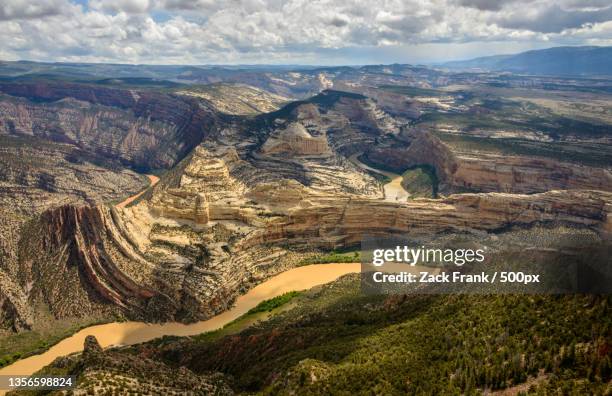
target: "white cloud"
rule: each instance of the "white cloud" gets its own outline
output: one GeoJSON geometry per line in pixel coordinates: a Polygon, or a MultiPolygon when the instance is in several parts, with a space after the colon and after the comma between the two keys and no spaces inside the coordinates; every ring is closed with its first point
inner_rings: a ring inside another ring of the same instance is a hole
{"type": "Polygon", "coordinates": [[[90,8],[97,10],[100,10],[113,12],[140,13],[144,13],[150,10],[153,5],[149,0],[90,0],[89,3],[90,8]]]}
{"type": "Polygon", "coordinates": [[[4,0],[0,6],[0,56],[5,59],[17,59],[124,62],[137,63],[228,63],[236,62],[282,63],[349,63],[384,53],[384,61],[411,61],[410,52],[405,49],[434,45],[453,54],[466,43],[508,42],[519,47],[538,47],[544,43],[571,44],[609,42],[612,8],[603,0],[507,0],[494,2],[477,0],[379,0],[375,2],[363,0],[231,0],[222,2],[209,0],[90,0],[88,7],[82,7],[65,0],[4,0]]]}
{"type": "Polygon", "coordinates": [[[33,1],[25,0],[3,0],[0,4],[0,20],[27,19],[39,18],[63,13],[70,6],[63,0],[37,0],[33,1]]]}

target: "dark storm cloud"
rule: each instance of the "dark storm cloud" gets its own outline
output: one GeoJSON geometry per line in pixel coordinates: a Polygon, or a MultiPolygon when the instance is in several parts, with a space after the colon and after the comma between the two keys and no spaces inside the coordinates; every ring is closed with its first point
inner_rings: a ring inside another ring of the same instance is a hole
{"type": "Polygon", "coordinates": [[[337,17],[336,15],[330,22],[330,24],[336,27],[342,27],[348,25],[349,21],[343,18],[337,17]]]}
{"type": "Polygon", "coordinates": [[[436,18],[432,16],[426,17],[422,17],[411,15],[405,15],[400,19],[382,22],[386,27],[390,28],[391,31],[387,33],[380,33],[384,38],[401,40],[402,39],[408,39],[415,36],[436,21],[436,18]]]}

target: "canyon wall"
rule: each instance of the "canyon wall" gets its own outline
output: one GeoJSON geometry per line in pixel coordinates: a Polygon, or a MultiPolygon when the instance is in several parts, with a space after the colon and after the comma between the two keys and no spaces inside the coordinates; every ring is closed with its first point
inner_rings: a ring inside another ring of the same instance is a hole
{"type": "Polygon", "coordinates": [[[416,129],[407,132],[403,137],[407,145],[401,144],[377,147],[371,149],[366,152],[366,157],[370,162],[398,172],[417,165],[427,164],[434,167],[440,183],[440,191],[445,192],[464,191],[489,192],[504,192],[522,194],[536,193],[553,190],[580,189],[612,191],[612,169],[598,168],[545,158],[506,155],[490,153],[454,151],[430,132],[416,129]]]}
{"type": "MultiPolygon", "coordinates": [[[[239,202],[213,202],[204,217],[198,209],[204,199],[199,195],[192,201],[182,201],[183,210],[161,210],[162,217],[156,217],[164,200],[156,201],[157,208],[148,208],[146,201],[121,211],[104,207],[80,207],[66,206],[46,212],[40,219],[41,237],[28,249],[31,253],[22,255],[21,272],[28,275],[22,281],[34,285],[30,293],[30,301],[46,301],[56,317],[79,316],[89,312],[106,312],[137,319],[158,320],[200,320],[224,310],[237,294],[263,279],[298,263],[303,254],[316,249],[333,249],[358,246],[364,235],[429,236],[444,233],[476,235],[515,227],[551,224],[590,228],[599,232],[605,238],[609,237],[612,194],[594,191],[557,191],[528,195],[495,193],[453,195],[443,199],[417,199],[399,205],[381,200],[313,194],[298,204],[292,198],[282,205],[283,190],[279,186],[249,194],[250,199],[258,199],[250,209],[239,202]]],[[[175,190],[163,194],[176,194],[175,190]]]]}
{"type": "Polygon", "coordinates": [[[536,224],[553,223],[594,228],[606,236],[612,216],[610,209],[612,194],[593,191],[552,191],[546,193],[523,195],[496,193],[478,194],[456,194],[443,199],[417,199],[401,204],[372,200],[350,198],[311,200],[311,206],[294,210],[286,218],[275,221],[259,236],[262,243],[280,242],[299,245],[318,246],[331,249],[358,245],[364,235],[432,235],[446,232],[457,233],[471,233],[500,231],[512,226],[531,226],[536,224]]]}
{"type": "MultiPolygon", "coordinates": [[[[105,150],[139,167],[178,164],[161,177],[160,182],[127,208],[117,208],[92,201],[92,205],[62,204],[30,219],[11,246],[10,291],[0,295],[4,320],[12,322],[14,329],[28,324],[31,312],[21,307],[46,307],[55,319],[96,314],[144,320],[202,320],[228,308],[236,296],[270,276],[301,263],[321,250],[357,246],[364,234],[418,236],[451,233],[473,237],[510,228],[560,224],[597,230],[604,238],[610,236],[612,195],[607,171],[531,158],[469,155],[452,150],[431,133],[409,130],[363,96],[329,91],[269,114],[227,122],[217,129],[217,116],[192,98],[178,100],[171,95],[123,90],[120,94],[111,89],[80,88],[67,99],[64,91],[36,85],[28,89],[7,89],[13,96],[0,102],[4,109],[0,133],[11,138],[24,135],[66,142],[84,152],[105,150]],[[346,158],[364,151],[369,162],[404,168],[425,163],[434,166],[445,191],[468,189],[496,192],[452,195],[439,199],[416,199],[403,202],[383,201],[381,182],[346,158]],[[34,94],[50,102],[33,102],[25,97],[34,94]]],[[[68,163],[89,162],[70,151],[63,157],[68,163]]],[[[62,185],[42,175],[35,183],[50,187],[62,185]]],[[[113,195],[100,190],[101,198],[113,195]]]]}
{"type": "Polygon", "coordinates": [[[486,191],[495,191],[515,193],[530,193],[543,191],[573,189],[587,189],[607,191],[612,191],[612,170],[603,168],[597,168],[542,158],[511,156],[505,156],[490,154],[469,155],[465,154],[458,156],[456,172],[451,176],[451,184],[456,187],[486,191]]]}
{"type": "Polygon", "coordinates": [[[218,117],[215,111],[202,100],[191,97],[172,95],[151,91],[138,91],[65,83],[60,84],[46,83],[19,84],[1,83],[0,91],[4,93],[0,98],[0,134],[29,135],[76,145],[93,153],[120,160],[127,165],[144,170],[170,167],[179,161],[217,127],[218,117]]]}

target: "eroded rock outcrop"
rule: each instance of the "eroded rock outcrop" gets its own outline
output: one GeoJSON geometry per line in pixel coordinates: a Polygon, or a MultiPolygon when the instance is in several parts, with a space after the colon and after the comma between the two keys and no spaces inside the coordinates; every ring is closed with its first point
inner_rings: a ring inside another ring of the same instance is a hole
{"type": "Polygon", "coordinates": [[[499,231],[512,226],[527,226],[545,223],[569,224],[573,226],[590,227],[605,234],[611,214],[609,205],[612,200],[612,194],[595,191],[552,191],[546,193],[527,195],[493,193],[483,194],[456,194],[443,199],[417,199],[400,204],[378,201],[349,198],[340,199],[328,198],[311,200],[311,206],[294,210],[288,216],[269,225],[266,231],[261,233],[262,242],[282,241],[286,243],[317,245],[330,249],[357,245],[364,235],[422,235],[446,232],[467,233],[499,231]]]}
{"type": "MultiPolygon", "coordinates": [[[[121,200],[128,194],[135,194],[146,185],[143,176],[130,170],[115,166],[114,162],[106,162],[71,145],[57,143],[34,137],[14,136],[0,136],[0,231],[0,330],[18,331],[32,327],[48,311],[41,305],[36,305],[29,301],[30,290],[37,288],[31,286],[30,270],[22,272],[23,254],[33,255],[33,246],[26,243],[38,235],[36,218],[47,209],[67,205],[99,204],[121,200]]],[[[43,275],[36,281],[45,281],[43,275]]],[[[50,270],[53,278],[55,273],[50,270]]]]}
{"type": "Polygon", "coordinates": [[[577,164],[565,163],[549,159],[512,156],[503,156],[491,154],[480,154],[476,155],[460,154],[457,160],[457,169],[450,178],[450,183],[455,187],[481,190],[486,191],[496,191],[518,193],[529,193],[553,190],[568,189],[590,189],[606,191],[612,191],[612,171],[608,169],[591,167],[577,164]]]}
{"type": "Polygon", "coordinates": [[[123,267],[127,265],[147,266],[146,261],[139,257],[122,237],[114,222],[109,208],[102,206],[95,207],[87,206],[64,206],[44,213],[39,221],[41,233],[39,238],[29,242],[33,248],[30,254],[25,254],[21,265],[24,273],[29,275],[36,288],[31,291],[31,298],[41,298],[49,303],[57,317],[70,316],[79,316],[90,309],[94,310],[104,306],[112,311],[129,310],[142,313],[146,306],[146,302],[154,297],[161,298],[162,293],[151,285],[144,284],[133,278],[123,267]],[[51,262],[41,262],[42,257],[48,258],[51,262]]]}
{"type": "Polygon", "coordinates": [[[233,84],[221,83],[200,87],[187,87],[178,91],[177,94],[199,98],[202,98],[211,103],[217,111],[228,114],[237,115],[251,115],[269,112],[277,110],[284,103],[288,102],[289,98],[282,96],[244,84],[233,84]]]}
{"type": "Polygon", "coordinates": [[[325,136],[313,137],[300,122],[290,124],[285,128],[268,138],[262,147],[262,153],[266,155],[287,155],[291,156],[314,155],[330,155],[330,150],[325,136]]]}
{"type": "Polygon", "coordinates": [[[216,112],[204,102],[191,97],[177,96],[150,91],[138,91],[65,83],[59,84],[45,83],[19,84],[5,83],[0,85],[0,92],[6,93],[0,97],[0,133],[9,135],[24,134],[77,145],[91,152],[113,158],[118,158],[136,168],[147,169],[167,168],[178,162],[208,134],[216,128],[218,120],[216,112]]]}
{"type": "Polygon", "coordinates": [[[74,394],[98,394],[102,393],[119,394],[144,393],[155,395],[171,395],[175,394],[196,396],[219,395],[228,396],[234,394],[226,377],[220,373],[196,373],[183,366],[177,368],[152,359],[150,355],[152,351],[130,355],[116,349],[103,350],[94,336],[87,336],[84,343],[84,351],[80,354],[74,354],[56,359],[51,365],[52,369],[66,370],[67,366],[72,368],[70,374],[78,378],[78,383],[74,390],[74,394]]]}
{"type": "Polygon", "coordinates": [[[409,144],[376,147],[368,151],[366,157],[372,162],[399,172],[416,165],[428,164],[435,168],[441,185],[440,191],[463,191],[504,192],[521,194],[543,192],[551,190],[582,189],[612,191],[612,173],[610,169],[593,167],[550,159],[521,156],[513,156],[480,152],[465,152],[452,149],[428,131],[420,129],[406,131],[404,138],[409,144]]]}
{"type": "MultiPolygon", "coordinates": [[[[96,299],[129,317],[163,320],[195,320],[205,318],[226,308],[237,294],[261,280],[298,263],[304,255],[318,249],[333,249],[358,245],[364,234],[418,236],[446,233],[473,234],[501,231],[512,226],[528,227],[539,224],[560,224],[597,230],[605,239],[608,235],[612,193],[585,190],[557,191],[528,195],[496,193],[452,195],[442,199],[417,199],[403,203],[388,202],[381,199],[332,194],[311,190],[295,181],[272,182],[251,188],[234,177],[242,162],[231,150],[212,151],[201,148],[190,159],[198,164],[186,164],[191,171],[186,184],[156,188],[151,199],[123,209],[65,207],[46,213],[41,222],[46,226],[42,241],[47,257],[63,257],[62,265],[76,268],[81,277],[81,287],[91,293],[80,297],[79,306],[86,306],[96,299]],[[211,187],[220,181],[224,180],[224,189],[211,187]]],[[[44,294],[46,300],[62,308],[56,315],[74,314],[52,289],[34,291],[44,294]]]]}

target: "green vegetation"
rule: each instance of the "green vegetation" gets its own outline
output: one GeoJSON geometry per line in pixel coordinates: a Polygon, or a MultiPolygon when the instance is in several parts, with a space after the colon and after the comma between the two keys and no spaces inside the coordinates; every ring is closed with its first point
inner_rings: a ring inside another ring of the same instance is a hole
{"type": "Polygon", "coordinates": [[[429,165],[421,165],[405,171],[402,175],[402,186],[406,191],[410,193],[411,197],[437,198],[438,183],[438,179],[434,168],[429,165]]]}
{"type": "Polygon", "coordinates": [[[233,376],[239,391],[269,394],[363,394],[369,392],[388,395],[413,394],[479,394],[485,390],[505,389],[524,383],[531,378],[535,389],[568,389],[563,394],[603,394],[610,379],[612,316],[610,297],[584,296],[503,295],[369,296],[360,294],[358,275],[353,275],[327,286],[323,290],[307,292],[296,307],[233,336],[190,346],[188,357],[175,351],[164,357],[180,356],[181,363],[199,373],[214,369],[233,376]]]}
{"type": "Polygon", "coordinates": [[[376,179],[380,184],[384,186],[386,184],[392,181],[393,180],[389,177],[378,172],[374,172],[366,169],[364,169],[367,173],[376,179]]]}
{"type": "Polygon", "coordinates": [[[136,88],[140,89],[147,88],[171,88],[184,87],[184,84],[166,80],[142,77],[124,77],[120,78],[110,78],[91,81],[86,80],[81,82],[87,83],[88,82],[100,85],[106,85],[124,88],[136,88]]]}
{"type": "MultiPolygon", "coordinates": [[[[405,169],[391,167],[385,164],[378,163],[371,160],[366,154],[363,154],[358,157],[359,161],[368,166],[375,169],[392,173],[399,175],[405,171],[405,169]]],[[[390,179],[387,180],[390,181],[390,179]]]]}
{"type": "MultiPolygon", "coordinates": [[[[449,125],[460,131],[467,132],[462,134],[437,132],[440,138],[451,145],[466,151],[490,151],[504,154],[545,157],[594,166],[610,166],[612,162],[612,155],[607,144],[594,141],[612,135],[612,129],[609,124],[603,121],[590,121],[579,116],[586,111],[565,114],[557,113],[544,106],[524,100],[512,100],[482,92],[463,104],[471,109],[466,112],[433,112],[422,115],[417,122],[436,130],[438,125],[449,125]],[[539,135],[547,139],[542,141],[519,138],[493,138],[469,135],[473,131],[515,131],[539,135]],[[573,143],[569,144],[563,138],[571,138],[573,143]]],[[[601,112],[604,110],[596,106],[587,106],[587,109],[596,108],[601,112]]]]}
{"type": "Polygon", "coordinates": [[[612,128],[606,122],[591,122],[574,118],[567,115],[557,114],[545,107],[526,101],[511,100],[493,96],[484,96],[470,101],[471,111],[466,113],[441,113],[437,112],[425,114],[419,118],[419,122],[426,123],[441,123],[453,125],[470,130],[478,128],[483,129],[499,129],[533,131],[542,132],[555,139],[564,136],[596,137],[609,136],[612,132],[612,128]]]}
{"type": "Polygon", "coordinates": [[[254,118],[254,127],[259,128],[272,126],[275,120],[279,118],[283,119],[287,119],[291,118],[291,113],[298,107],[304,104],[313,103],[325,107],[331,107],[342,98],[347,98],[359,100],[367,99],[366,97],[360,94],[342,91],[332,90],[326,90],[306,100],[301,100],[293,101],[282,107],[278,110],[268,113],[259,115],[254,118]]]}
{"type": "MultiPolygon", "coordinates": [[[[279,296],[263,301],[243,315],[236,319],[224,325],[222,328],[197,335],[198,336],[192,337],[200,342],[217,340],[225,336],[236,334],[244,330],[250,326],[256,323],[282,311],[288,307],[288,303],[300,296],[303,293],[296,291],[290,291],[279,296]]],[[[166,336],[151,342],[159,346],[173,342],[181,338],[180,337],[170,336],[166,336]]]]}
{"type": "MultiPolygon", "coordinates": [[[[550,91],[570,91],[590,93],[595,93],[612,94],[612,87],[608,85],[597,86],[597,82],[601,84],[602,80],[590,80],[596,84],[584,86],[573,84],[571,80],[567,81],[562,84],[545,82],[541,84],[543,90],[550,91]]],[[[512,89],[513,85],[509,82],[487,82],[483,84],[485,85],[498,88],[507,88],[512,89]]],[[[585,83],[590,81],[588,79],[583,79],[582,82],[585,83]]]]}
{"type": "Polygon", "coordinates": [[[333,251],[326,254],[319,254],[305,258],[300,263],[300,265],[318,264],[337,263],[352,263],[359,262],[361,258],[359,251],[352,251],[345,252],[333,251]]]}
{"type": "Polygon", "coordinates": [[[295,297],[299,296],[301,292],[295,291],[291,291],[270,299],[263,301],[253,308],[248,311],[248,314],[253,314],[261,312],[270,312],[275,309],[289,302],[295,297]]]}
{"type": "Polygon", "coordinates": [[[22,358],[42,353],[63,339],[68,337],[86,327],[118,320],[119,319],[70,319],[42,321],[43,325],[40,325],[37,329],[0,336],[0,368],[9,365],[22,358]]]}
{"type": "Polygon", "coordinates": [[[493,139],[487,138],[436,132],[436,135],[447,144],[461,150],[472,151],[485,151],[510,155],[519,155],[551,158],[566,162],[573,162],[581,164],[599,167],[612,165],[612,153],[607,146],[585,143],[576,142],[571,145],[563,142],[541,142],[510,138],[498,139],[493,139]]]}
{"type": "Polygon", "coordinates": [[[612,166],[612,156],[609,146],[602,142],[584,141],[574,141],[570,144],[560,139],[567,136],[589,139],[599,138],[612,135],[612,128],[607,124],[589,122],[557,114],[542,106],[526,101],[519,101],[486,95],[470,101],[471,112],[455,113],[427,113],[420,117],[418,122],[427,125],[441,125],[450,125],[465,133],[458,134],[452,133],[436,132],[439,138],[455,148],[466,151],[486,151],[509,155],[518,155],[549,158],[593,166],[612,166]],[[489,131],[522,131],[526,133],[535,133],[549,137],[551,141],[541,141],[517,138],[493,138],[478,136],[471,136],[469,132],[478,130],[489,131]]]}
{"type": "MultiPolygon", "coordinates": [[[[402,187],[414,197],[423,197],[436,198],[438,195],[439,180],[434,167],[428,164],[420,164],[409,168],[401,170],[400,173],[403,179],[401,183],[402,187]]],[[[375,169],[381,169],[382,171],[394,173],[398,172],[398,169],[392,168],[370,161],[366,155],[360,155],[359,161],[375,169]]],[[[383,185],[391,181],[390,178],[379,173],[373,172],[368,172],[381,181],[383,185]]]]}
{"type": "MultiPolygon", "coordinates": [[[[428,395],[476,395],[505,389],[511,394],[560,395],[609,394],[611,379],[612,297],[592,295],[365,295],[360,291],[360,274],[350,274],[330,284],[299,293],[291,292],[266,301],[221,329],[192,337],[166,337],[143,344],[107,351],[98,358],[85,361],[78,357],[68,358],[42,370],[52,374],[79,373],[80,389],[102,385],[124,389],[131,386],[120,383],[125,375],[144,380],[153,369],[159,376],[152,385],[159,388],[184,384],[183,378],[207,378],[214,371],[219,381],[227,381],[238,394],[301,395],[335,394],[428,395]],[[87,376],[95,367],[104,378],[87,376]]],[[[515,260],[530,266],[539,261],[552,262],[550,257],[523,251],[500,256],[500,261],[515,260]]],[[[510,239],[550,234],[549,230],[542,229],[536,232],[519,230],[510,239]]],[[[496,262],[486,263],[495,268],[496,262]]]]}
{"type": "Polygon", "coordinates": [[[474,116],[473,114],[455,113],[427,113],[419,118],[419,123],[444,124],[452,125],[470,130],[475,129],[510,129],[515,130],[519,129],[523,130],[527,130],[505,119],[499,119],[492,116],[474,116]]]}

